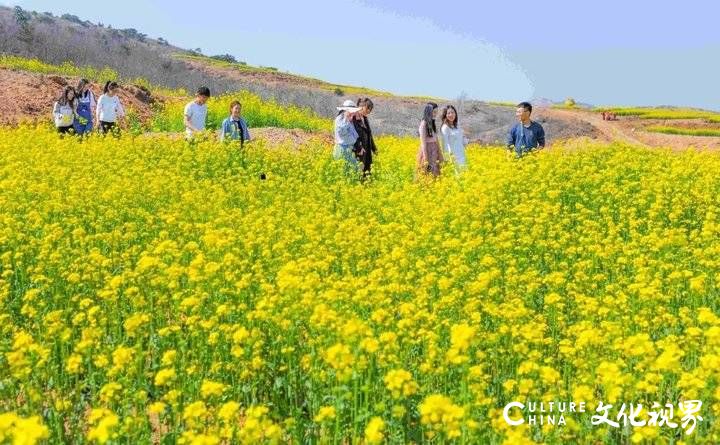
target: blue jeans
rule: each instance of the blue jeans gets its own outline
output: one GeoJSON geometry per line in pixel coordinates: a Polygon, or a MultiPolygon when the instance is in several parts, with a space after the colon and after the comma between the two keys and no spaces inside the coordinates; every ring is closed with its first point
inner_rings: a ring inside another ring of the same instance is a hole
{"type": "Polygon", "coordinates": [[[333,158],[337,160],[345,160],[345,169],[346,173],[350,173],[356,171],[359,164],[357,159],[353,151],[353,145],[346,145],[336,144],[333,151],[333,158]]]}

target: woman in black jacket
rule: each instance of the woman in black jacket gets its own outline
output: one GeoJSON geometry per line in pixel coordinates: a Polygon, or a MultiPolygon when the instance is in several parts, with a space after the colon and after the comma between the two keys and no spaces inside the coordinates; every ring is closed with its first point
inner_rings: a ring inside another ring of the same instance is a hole
{"type": "Polygon", "coordinates": [[[369,123],[368,116],[373,109],[373,102],[368,98],[362,98],[357,101],[357,105],[360,109],[353,122],[355,128],[359,136],[354,149],[356,157],[363,165],[363,179],[370,175],[373,155],[377,154],[377,150],[369,123]]]}

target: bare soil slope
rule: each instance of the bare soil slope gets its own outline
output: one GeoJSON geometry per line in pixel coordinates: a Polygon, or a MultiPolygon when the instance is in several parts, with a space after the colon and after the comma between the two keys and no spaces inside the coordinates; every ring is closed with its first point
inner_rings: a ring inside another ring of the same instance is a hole
{"type": "MultiPolygon", "coordinates": [[[[0,68],[0,89],[2,96],[0,100],[0,124],[10,125],[24,122],[51,121],[53,104],[60,95],[66,85],[76,86],[80,79],[70,77],[51,75],[44,75],[0,68]]],[[[156,100],[150,92],[141,87],[130,85],[121,86],[119,97],[127,111],[131,110],[138,115],[141,121],[146,121],[151,117],[152,107],[156,100]]],[[[102,93],[102,86],[92,83],[91,87],[97,98],[102,93]]]]}
{"type": "MultiPolygon", "coordinates": [[[[155,84],[171,88],[184,88],[190,92],[201,85],[208,85],[215,94],[245,89],[283,104],[290,104],[311,109],[318,114],[329,118],[335,115],[335,107],[345,99],[357,99],[358,95],[347,90],[342,94],[321,81],[272,70],[242,70],[219,67],[212,64],[177,58],[178,54],[192,54],[191,51],[176,47],[159,38],[151,38],[134,29],[119,30],[75,18],[61,18],[42,13],[28,11],[28,22],[24,25],[18,23],[12,9],[0,6],[0,52],[36,58],[55,64],[71,61],[79,66],[110,67],[126,78],[144,78],[155,84]]],[[[504,141],[509,127],[514,121],[514,109],[477,101],[458,102],[439,100],[439,104],[454,103],[461,112],[462,125],[470,139],[485,144],[492,144],[504,141]]],[[[424,104],[423,99],[370,95],[377,105],[372,116],[372,124],[375,134],[416,135],[424,104]]],[[[580,136],[597,137],[597,131],[585,121],[558,115],[545,114],[539,110],[535,117],[545,125],[549,141],[580,136]]],[[[7,110],[11,117],[23,112],[35,115],[55,97],[57,86],[51,86],[34,91],[33,96],[48,96],[38,102],[23,95],[16,95],[22,102],[7,110]]],[[[0,93],[0,102],[14,102],[16,94],[4,88],[0,93]]],[[[17,121],[16,116],[3,121],[17,121]]]]}

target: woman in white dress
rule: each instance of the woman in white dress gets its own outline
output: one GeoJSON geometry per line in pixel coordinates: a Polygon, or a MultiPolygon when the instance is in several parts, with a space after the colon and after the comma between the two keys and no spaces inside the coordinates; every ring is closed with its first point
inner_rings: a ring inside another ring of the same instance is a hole
{"type": "Polygon", "coordinates": [[[467,168],[465,149],[467,143],[462,129],[458,124],[458,115],[457,111],[453,105],[448,105],[443,109],[441,117],[442,121],[441,131],[442,135],[442,144],[444,153],[451,159],[455,166],[456,172],[464,170],[467,168]]]}

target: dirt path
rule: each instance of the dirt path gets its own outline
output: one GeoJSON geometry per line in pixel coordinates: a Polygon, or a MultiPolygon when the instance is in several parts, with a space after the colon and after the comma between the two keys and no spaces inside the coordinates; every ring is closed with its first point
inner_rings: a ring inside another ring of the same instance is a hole
{"type": "Polygon", "coordinates": [[[597,130],[601,138],[609,142],[618,141],[629,143],[635,145],[649,147],[666,147],[675,150],[684,150],[691,147],[701,149],[720,150],[720,137],[689,136],[665,134],[645,131],[645,128],[654,125],[674,126],[678,125],[695,128],[713,126],[700,121],[684,121],[648,120],[636,118],[621,118],[616,121],[604,121],[599,113],[585,110],[571,110],[549,109],[547,114],[567,118],[574,117],[590,124],[597,130]]]}
{"type": "Polygon", "coordinates": [[[574,111],[558,109],[547,109],[548,114],[560,116],[567,118],[577,118],[592,125],[598,132],[601,138],[609,142],[616,141],[621,141],[630,143],[636,145],[646,146],[648,145],[637,138],[633,131],[628,131],[624,126],[618,125],[619,121],[603,121],[601,115],[595,112],[581,111],[574,111]]]}

